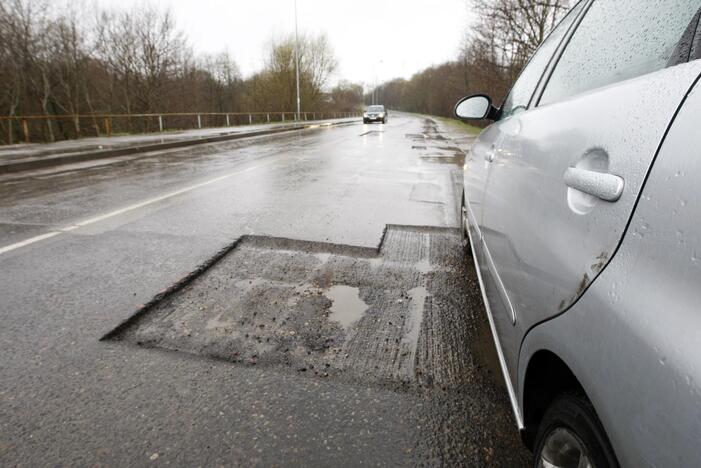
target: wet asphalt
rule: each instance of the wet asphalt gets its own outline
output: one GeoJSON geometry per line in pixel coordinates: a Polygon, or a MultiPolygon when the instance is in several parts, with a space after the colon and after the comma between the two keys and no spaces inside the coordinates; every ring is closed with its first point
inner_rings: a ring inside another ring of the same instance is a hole
{"type": "Polygon", "coordinates": [[[460,168],[470,138],[445,131],[432,120],[399,114],[386,125],[350,125],[113,159],[0,178],[0,465],[215,465],[308,466],[409,465],[524,466],[530,456],[520,445],[494,355],[469,254],[462,253],[457,233],[460,168]]]}

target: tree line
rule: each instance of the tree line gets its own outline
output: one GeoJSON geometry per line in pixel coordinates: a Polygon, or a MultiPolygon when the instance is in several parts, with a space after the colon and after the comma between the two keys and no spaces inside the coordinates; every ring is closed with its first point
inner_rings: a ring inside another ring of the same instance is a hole
{"type": "MultiPolygon", "coordinates": [[[[89,9],[78,3],[67,3],[61,7],[51,0],[0,0],[0,115],[13,116],[41,115],[48,118],[33,123],[32,132],[45,142],[99,132],[100,122],[94,122],[96,131],[80,128],[85,122],[59,117],[78,114],[129,114],[215,112],[249,112],[253,111],[292,112],[296,104],[294,36],[272,38],[264,53],[265,57],[263,69],[244,80],[235,61],[227,51],[214,54],[195,54],[183,32],[179,30],[171,12],[146,3],[130,9],[89,9]]],[[[361,86],[343,82],[328,91],[329,80],[337,67],[337,61],[326,36],[302,34],[299,40],[301,99],[304,111],[353,111],[362,103],[363,95],[361,86]]],[[[21,141],[21,130],[16,120],[0,120],[0,143],[21,141]]],[[[124,131],[149,131],[154,122],[130,118],[124,131]]]]}
{"type": "MultiPolygon", "coordinates": [[[[393,79],[377,87],[376,94],[378,101],[393,109],[444,116],[452,116],[453,107],[460,97],[475,93],[486,93],[497,103],[501,102],[531,55],[569,9],[570,0],[468,0],[467,4],[476,18],[473,24],[468,27],[458,56],[455,60],[425,69],[408,79],[393,79]]],[[[370,102],[372,93],[365,97],[366,102],[370,102]]]]}

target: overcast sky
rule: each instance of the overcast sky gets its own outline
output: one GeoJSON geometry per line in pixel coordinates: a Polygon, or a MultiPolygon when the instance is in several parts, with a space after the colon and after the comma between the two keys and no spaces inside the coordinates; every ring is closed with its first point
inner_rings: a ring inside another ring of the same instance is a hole
{"type": "MultiPolygon", "coordinates": [[[[469,20],[467,0],[297,0],[300,32],[305,31],[311,33],[326,32],[339,61],[339,69],[333,81],[344,79],[372,84],[376,76],[379,82],[395,77],[410,77],[414,72],[456,57],[461,39],[469,20]]],[[[246,77],[261,68],[264,48],[271,38],[294,32],[294,0],[153,0],[154,4],[164,8],[170,7],[176,17],[179,27],[185,31],[195,52],[218,52],[227,48],[246,77]]],[[[141,4],[144,0],[97,0],[99,5],[117,7],[141,4]]]]}

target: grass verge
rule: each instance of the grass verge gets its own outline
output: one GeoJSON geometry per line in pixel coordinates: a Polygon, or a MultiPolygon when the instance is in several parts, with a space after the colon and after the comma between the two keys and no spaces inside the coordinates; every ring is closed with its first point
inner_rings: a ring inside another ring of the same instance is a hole
{"type": "Polygon", "coordinates": [[[472,136],[476,136],[484,129],[463,122],[456,119],[444,117],[434,116],[429,116],[433,119],[439,121],[442,125],[451,129],[457,132],[464,133],[468,134],[472,136]]]}

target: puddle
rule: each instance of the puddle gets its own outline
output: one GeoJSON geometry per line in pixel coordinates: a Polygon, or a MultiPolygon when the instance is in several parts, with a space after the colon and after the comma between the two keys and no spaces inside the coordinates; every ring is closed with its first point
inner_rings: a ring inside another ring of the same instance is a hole
{"type": "Polygon", "coordinates": [[[341,285],[335,285],[323,292],[325,296],[330,299],[333,303],[330,309],[331,313],[328,318],[337,322],[345,329],[348,329],[353,323],[360,319],[368,308],[368,305],[361,300],[359,296],[359,288],[341,285]]]}
{"type": "Polygon", "coordinates": [[[464,164],[465,155],[461,153],[456,153],[453,155],[440,155],[434,154],[424,155],[420,156],[423,161],[434,163],[443,164],[449,164],[461,166],[464,164]]]}

